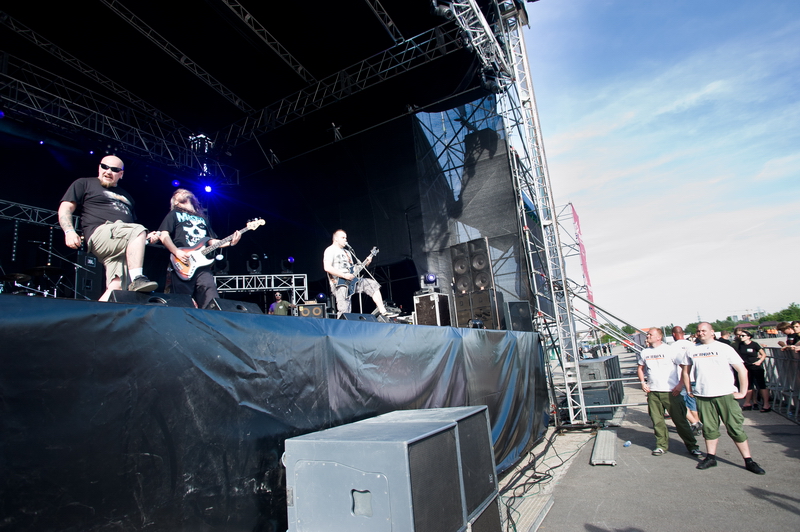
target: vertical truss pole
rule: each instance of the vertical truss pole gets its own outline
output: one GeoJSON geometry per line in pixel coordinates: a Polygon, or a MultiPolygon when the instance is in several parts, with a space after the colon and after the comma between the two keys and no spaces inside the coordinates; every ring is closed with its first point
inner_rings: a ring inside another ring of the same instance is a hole
{"type": "Polygon", "coordinates": [[[555,208],[551,193],[551,187],[528,62],[517,10],[507,10],[501,20],[503,24],[494,31],[502,32],[513,70],[513,80],[504,93],[498,95],[498,113],[503,117],[512,161],[520,211],[520,224],[528,242],[528,259],[531,275],[531,284],[535,286],[533,264],[535,255],[543,252],[547,269],[543,274],[547,276],[547,285],[551,294],[554,311],[552,316],[545,315],[538,309],[544,326],[549,330],[551,325],[555,328],[555,349],[563,375],[567,411],[570,423],[587,423],[587,418],[578,365],[579,361],[574,322],[555,208]],[[543,236],[542,249],[535,249],[527,235],[528,220],[525,210],[526,198],[533,203],[543,236]]]}

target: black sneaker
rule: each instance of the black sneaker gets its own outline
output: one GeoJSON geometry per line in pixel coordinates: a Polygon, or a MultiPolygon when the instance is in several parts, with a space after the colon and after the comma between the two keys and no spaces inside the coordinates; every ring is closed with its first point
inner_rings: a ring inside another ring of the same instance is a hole
{"type": "Polygon", "coordinates": [[[765,474],[765,470],[759,466],[756,462],[752,461],[749,462],[744,465],[747,470],[759,475],[763,475],[765,474]]]}
{"type": "Polygon", "coordinates": [[[151,292],[155,291],[158,287],[157,283],[149,280],[146,276],[140,275],[135,278],[128,286],[128,291],[143,292],[151,292]]]}
{"type": "Polygon", "coordinates": [[[715,458],[711,458],[707,457],[701,461],[697,464],[696,468],[702,470],[708,469],[708,468],[717,466],[717,462],[715,458]]]}

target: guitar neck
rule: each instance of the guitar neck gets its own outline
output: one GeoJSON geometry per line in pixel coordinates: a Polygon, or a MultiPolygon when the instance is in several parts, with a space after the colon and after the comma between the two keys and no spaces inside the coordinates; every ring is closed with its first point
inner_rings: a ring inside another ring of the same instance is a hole
{"type": "MultiPolygon", "coordinates": [[[[202,255],[206,256],[225,244],[229,242],[233,239],[235,233],[228,236],[223,239],[217,241],[215,244],[207,246],[206,248],[202,250],[202,255]]],[[[247,226],[237,231],[242,234],[250,230],[247,226]]]]}

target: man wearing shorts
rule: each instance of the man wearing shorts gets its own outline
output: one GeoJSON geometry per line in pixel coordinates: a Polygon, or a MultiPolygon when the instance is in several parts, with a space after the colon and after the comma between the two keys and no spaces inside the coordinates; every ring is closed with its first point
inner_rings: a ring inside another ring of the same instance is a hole
{"type": "Polygon", "coordinates": [[[697,334],[700,343],[689,348],[682,373],[684,386],[691,390],[691,380],[695,381],[694,389],[689,393],[696,398],[699,416],[703,424],[703,433],[706,444],[706,457],[696,465],[697,469],[705,470],[717,466],[716,453],[720,432],[720,422],[724,423],[727,432],[745,461],[745,469],[761,476],[766,472],[752,459],[746,434],[743,429],[744,416],[737,400],[745,397],[748,386],[747,372],[737,352],[731,347],[716,340],[713,328],[708,322],[702,322],[698,325],[697,334]],[[732,369],[738,374],[738,390],[734,387],[732,369]]]}
{"type": "Polygon", "coordinates": [[[63,197],[58,212],[59,223],[65,234],[65,244],[72,249],[78,249],[84,240],[88,250],[104,263],[106,275],[106,290],[99,301],[107,301],[112,291],[119,290],[125,285],[129,291],[151,292],[157,289],[158,285],[143,275],[144,252],[147,239],[145,227],[135,223],[134,202],[131,196],[117,184],[123,178],[124,168],[122,160],[115,156],[105,156],[99,165],[97,177],[80,178],[73,182],[63,197]],[[83,241],[73,225],[73,213],[81,207],[81,225],[83,232],[83,241]]]}

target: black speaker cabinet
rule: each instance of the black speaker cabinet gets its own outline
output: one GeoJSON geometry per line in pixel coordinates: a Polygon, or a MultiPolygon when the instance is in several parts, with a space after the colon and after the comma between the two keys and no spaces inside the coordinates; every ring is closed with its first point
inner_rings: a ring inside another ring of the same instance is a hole
{"type": "Polygon", "coordinates": [[[448,294],[436,293],[421,294],[413,297],[417,324],[422,325],[451,326],[449,298],[448,294]]]}
{"type": "Polygon", "coordinates": [[[98,300],[105,291],[105,272],[102,263],[93,255],[79,249],[77,257],[77,264],[83,267],[76,269],[76,288],[75,299],[83,299],[98,300]]]}
{"type": "Polygon", "coordinates": [[[113,302],[130,304],[145,305],[151,305],[171,307],[195,308],[194,302],[190,295],[186,294],[158,293],[150,293],[116,290],[111,292],[109,301],[113,302]]]}
{"type": "MultiPolygon", "coordinates": [[[[466,530],[470,523],[479,521],[486,508],[491,513],[492,493],[496,495],[496,480],[485,414],[475,421],[466,411],[455,416],[435,413],[439,409],[414,411],[366,420],[286,440],[284,460],[286,471],[288,524],[290,532],[456,532],[466,530]],[[470,472],[464,473],[465,466],[483,468],[477,478],[470,472]],[[468,502],[478,499],[486,493],[491,494],[480,503],[468,502]],[[448,417],[462,417],[463,421],[453,420],[448,417]],[[492,482],[491,490],[486,487],[490,478],[492,482]],[[478,486],[468,488],[467,483],[478,486]]],[[[484,528],[485,532],[500,532],[499,520],[496,528],[484,528]]]]}
{"type": "Polygon", "coordinates": [[[508,302],[508,314],[510,322],[510,329],[517,331],[533,331],[533,325],[530,304],[526,301],[520,301],[516,302],[508,302]]]}
{"type": "Polygon", "coordinates": [[[215,298],[207,304],[205,308],[211,310],[219,310],[231,312],[249,313],[258,314],[263,314],[262,309],[256,303],[218,298],[215,298]]]}
{"type": "Polygon", "coordinates": [[[453,285],[455,293],[461,293],[486,290],[494,287],[493,272],[488,242],[486,237],[451,246],[451,255],[453,275],[453,285]]]}
{"type": "Polygon", "coordinates": [[[377,322],[376,316],[371,314],[347,313],[343,313],[340,319],[348,320],[352,321],[356,321],[377,322]]]}
{"type": "Polygon", "coordinates": [[[492,289],[488,289],[465,294],[455,294],[457,327],[470,327],[470,321],[474,319],[483,322],[485,328],[490,329],[505,329],[505,319],[502,293],[492,289]]]}
{"type": "Polygon", "coordinates": [[[298,310],[298,315],[301,317],[322,318],[326,317],[326,304],[301,304],[297,306],[298,310]]]}

